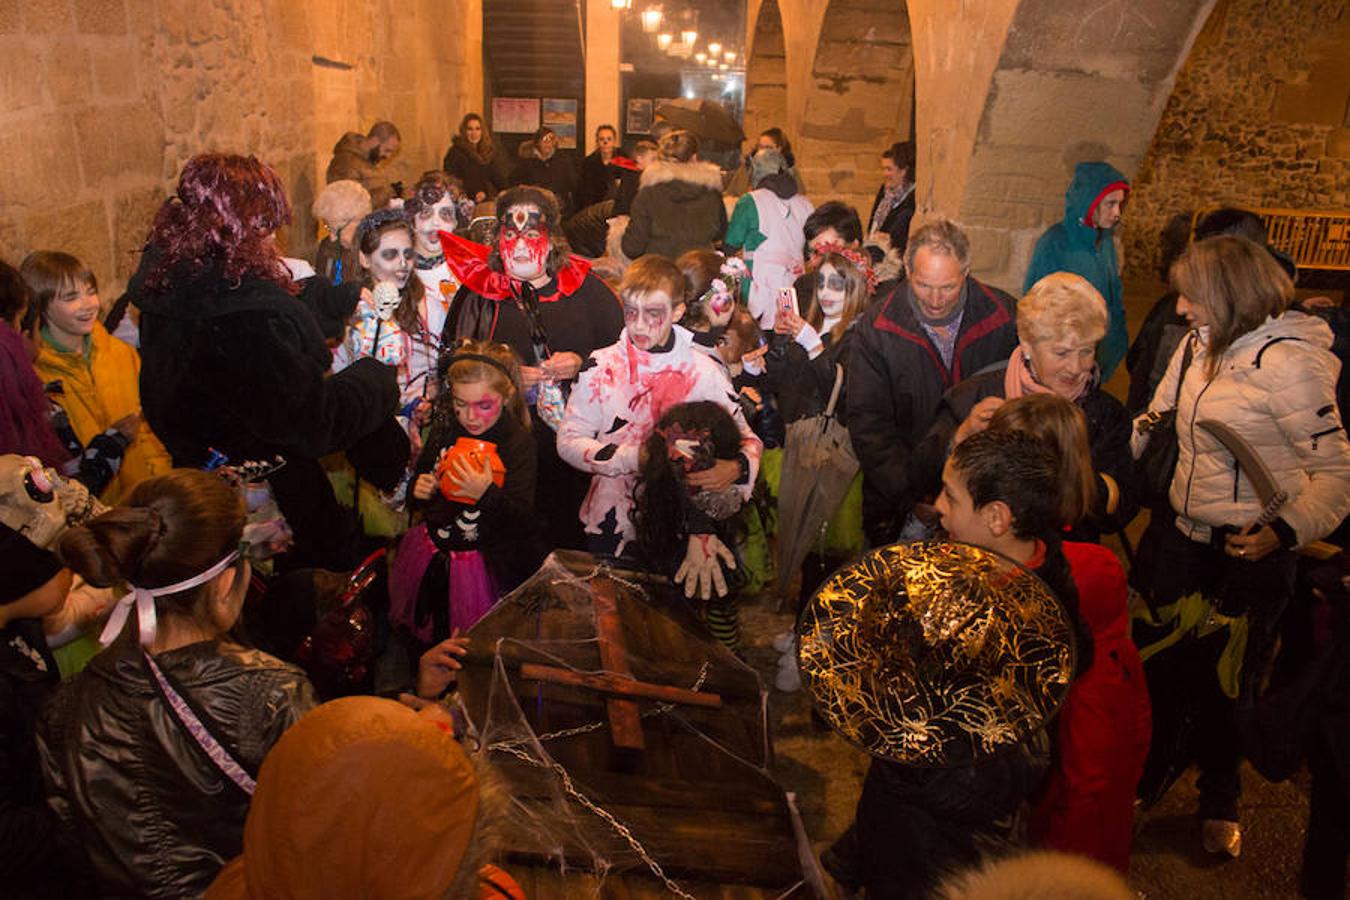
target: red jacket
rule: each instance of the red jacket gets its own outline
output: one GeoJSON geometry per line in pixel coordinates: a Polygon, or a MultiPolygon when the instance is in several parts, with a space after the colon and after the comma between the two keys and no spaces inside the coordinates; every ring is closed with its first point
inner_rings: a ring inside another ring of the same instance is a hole
{"type": "Polygon", "coordinates": [[[1072,686],[1055,722],[1055,762],[1031,817],[1031,835],[1037,845],[1061,851],[1082,854],[1127,873],[1132,834],[1134,794],[1149,746],[1151,731],[1151,707],[1139,655],[1128,634],[1126,573],[1112,552],[1097,544],[1065,542],[1062,547],[1079,594],[1079,613],[1094,639],[1092,664],[1072,686]]]}

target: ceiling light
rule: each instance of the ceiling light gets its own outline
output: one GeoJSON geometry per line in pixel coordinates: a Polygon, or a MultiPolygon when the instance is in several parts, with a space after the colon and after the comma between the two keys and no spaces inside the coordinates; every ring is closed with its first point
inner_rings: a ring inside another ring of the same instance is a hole
{"type": "Polygon", "coordinates": [[[683,43],[692,47],[696,42],[698,38],[698,32],[692,29],[688,29],[681,32],[681,34],[683,43]]]}
{"type": "Polygon", "coordinates": [[[724,62],[718,65],[718,68],[723,71],[727,71],[729,68],[729,64],[724,62]]]}
{"type": "Polygon", "coordinates": [[[670,33],[661,33],[657,35],[656,40],[658,48],[662,50],[668,50],[671,46],[673,42],[673,35],[670,33]]]}
{"type": "Polygon", "coordinates": [[[647,33],[652,33],[656,32],[662,23],[663,15],[660,7],[651,7],[641,12],[641,20],[643,31],[647,33]]]}
{"type": "Polygon", "coordinates": [[[736,60],[737,54],[735,51],[728,50],[723,53],[724,60],[728,63],[732,63],[736,60]]]}
{"type": "Polygon", "coordinates": [[[694,55],[695,60],[700,63],[704,63],[708,58],[707,54],[703,52],[699,52],[694,55]]]}
{"type": "Polygon", "coordinates": [[[626,10],[631,8],[632,0],[611,0],[611,7],[615,10],[626,10]]]}
{"type": "Polygon", "coordinates": [[[717,42],[711,42],[708,46],[708,50],[709,54],[715,56],[719,54],[722,49],[722,45],[717,42]]]}

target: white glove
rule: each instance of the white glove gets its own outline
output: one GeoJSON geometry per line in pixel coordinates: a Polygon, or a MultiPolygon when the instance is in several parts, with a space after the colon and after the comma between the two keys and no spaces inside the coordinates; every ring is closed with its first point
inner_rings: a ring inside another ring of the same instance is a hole
{"type": "Polygon", "coordinates": [[[701,600],[707,601],[714,596],[721,597],[729,593],[723,571],[723,563],[733,571],[736,567],[734,555],[716,535],[710,534],[689,535],[686,556],[675,576],[675,581],[684,585],[685,597],[692,598],[697,593],[701,600]]]}

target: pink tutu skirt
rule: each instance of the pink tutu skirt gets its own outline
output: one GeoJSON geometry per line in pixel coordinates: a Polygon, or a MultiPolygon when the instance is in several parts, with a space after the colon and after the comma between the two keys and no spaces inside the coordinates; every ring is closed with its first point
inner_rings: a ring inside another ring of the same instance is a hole
{"type": "MultiPolygon", "coordinates": [[[[389,575],[390,619],[393,625],[403,627],[422,643],[431,643],[434,637],[432,616],[428,616],[420,624],[417,620],[417,602],[422,582],[429,565],[436,564],[438,551],[430,538],[425,524],[420,524],[405,533],[399,545],[399,552],[389,575]]],[[[449,569],[448,594],[443,601],[447,604],[450,627],[467,631],[492,608],[497,599],[497,591],[480,551],[446,551],[445,556],[449,569]]]]}

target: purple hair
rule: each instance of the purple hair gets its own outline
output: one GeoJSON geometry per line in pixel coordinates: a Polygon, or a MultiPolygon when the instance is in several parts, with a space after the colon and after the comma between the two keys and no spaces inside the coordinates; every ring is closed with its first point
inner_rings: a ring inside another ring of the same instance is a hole
{"type": "Polygon", "coordinates": [[[181,174],[176,194],[161,206],[147,240],[162,253],[146,280],[146,287],[153,292],[166,291],[174,279],[183,275],[180,267],[186,267],[188,277],[196,278],[218,268],[224,279],[236,285],[247,275],[269,280],[292,295],[298,291],[270,238],[273,233],[292,218],[283,185],[274,170],[254,157],[222,154],[202,154],[189,160],[181,174]]]}

